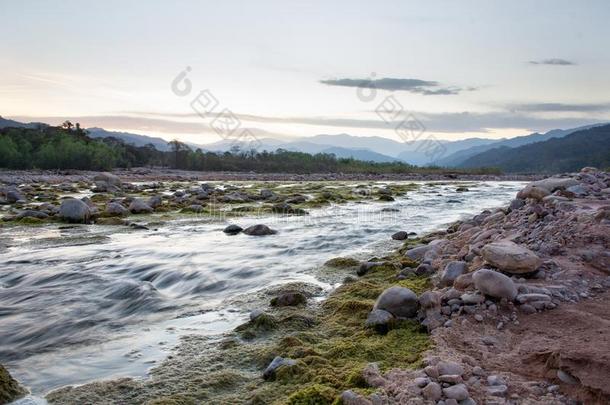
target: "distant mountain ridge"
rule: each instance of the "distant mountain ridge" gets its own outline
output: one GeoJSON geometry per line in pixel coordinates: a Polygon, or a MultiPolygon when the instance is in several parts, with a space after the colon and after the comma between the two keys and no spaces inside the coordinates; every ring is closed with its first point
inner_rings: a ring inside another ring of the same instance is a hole
{"type": "Polygon", "coordinates": [[[553,173],[575,171],[585,166],[595,166],[603,169],[610,167],[610,124],[598,126],[589,126],[583,129],[572,132],[562,137],[554,137],[538,142],[530,143],[513,148],[503,145],[478,154],[469,158],[458,167],[464,168],[483,167],[495,167],[510,173],[553,173]]]}
{"type": "MultiPolygon", "coordinates": [[[[291,141],[287,141],[271,138],[261,138],[257,147],[259,151],[266,150],[271,152],[281,148],[290,151],[297,151],[311,154],[322,153],[331,153],[340,158],[353,158],[359,160],[378,162],[387,162],[400,161],[420,166],[432,165],[447,167],[459,167],[472,158],[487,151],[501,147],[509,149],[533,143],[566,136],[574,132],[605,124],[595,124],[571,129],[554,129],[543,134],[537,133],[506,139],[470,138],[456,141],[438,140],[443,146],[443,156],[434,160],[426,152],[426,144],[428,137],[424,134],[416,141],[408,143],[377,136],[367,136],[363,137],[346,134],[322,134],[291,141]]],[[[119,131],[109,131],[102,128],[87,128],[89,136],[93,138],[113,137],[136,146],[151,144],[160,151],[166,151],[170,149],[168,141],[162,138],[119,131]]],[[[233,140],[224,140],[203,145],[185,143],[193,149],[199,148],[205,151],[222,152],[228,151],[235,145],[233,140]]],[[[34,128],[46,123],[24,123],[0,117],[0,128],[10,126],[15,127],[34,128]]]]}
{"type": "Polygon", "coordinates": [[[48,124],[37,122],[24,123],[8,119],[6,119],[1,116],[0,117],[0,128],[14,127],[21,128],[29,128],[34,129],[42,126],[43,127],[48,126],[48,124]]]}
{"type": "Polygon", "coordinates": [[[101,138],[112,137],[120,139],[127,143],[137,146],[144,146],[148,144],[152,144],[157,149],[161,151],[169,151],[169,146],[167,141],[159,137],[153,137],[125,132],[113,131],[109,131],[102,128],[93,127],[91,128],[87,128],[87,135],[92,138],[101,138]]]}
{"type": "Polygon", "coordinates": [[[554,138],[560,138],[568,135],[574,132],[605,124],[594,124],[570,129],[557,129],[551,130],[543,134],[538,133],[506,139],[501,139],[490,143],[478,145],[468,148],[456,151],[435,162],[435,165],[447,167],[458,167],[470,158],[493,148],[504,147],[513,148],[537,142],[545,141],[554,138]]]}

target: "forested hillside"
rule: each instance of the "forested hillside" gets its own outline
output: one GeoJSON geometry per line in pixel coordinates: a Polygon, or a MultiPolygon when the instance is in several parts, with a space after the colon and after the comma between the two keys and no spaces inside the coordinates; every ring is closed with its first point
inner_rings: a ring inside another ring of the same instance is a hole
{"type": "Polygon", "coordinates": [[[562,138],[553,138],[546,141],[529,144],[515,148],[503,147],[490,150],[471,157],[460,166],[466,168],[489,166],[497,167],[503,171],[512,173],[519,172],[551,173],[575,171],[585,166],[593,166],[601,168],[610,168],[610,125],[605,125],[575,132],[562,138]]]}
{"type": "MultiPolygon", "coordinates": [[[[193,150],[186,144],[176,141],[169,142],[170,151],[159,151],[152,145],[134,146],[112,137],[92,139],[79,126],[66,122],[63,127],[17,128],[0,128],[0,167],[15,169],[64,169],[107,170],[118,167],[154,166],[203,171],[244,171],[302,173],[326,172],[363,173],[398,173],[443,171],[438,168],[420,168],[401,162],[372,162],[356,160],[351,158],[338,158],[333,154],[322,153],[312,154],[282,150],[271,152],[241,151],[237,149],[224,153],[205,152],[200,149],[193,150]]],[[[494,173],[494,170],[467,170],[478,173],[494,173]]]]}

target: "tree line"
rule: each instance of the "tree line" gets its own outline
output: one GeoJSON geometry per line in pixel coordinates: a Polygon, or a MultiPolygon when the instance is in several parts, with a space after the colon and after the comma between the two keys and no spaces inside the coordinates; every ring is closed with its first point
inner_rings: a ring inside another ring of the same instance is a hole
{"type": "MultiPolygon", "coordinates": [[[[402,173],[443,171],[443,168],[421,168],[402,162],[373,162],[361,161],[350,158],[338,158],[333,154],[310,154],[279,149],[273,152],[248,150],[243,151],[236,147],[227,152],[212,152],[199,149],[194,150],[187,145],[176,140],[169,142],[170,151],[159,151],[151,144],[143,146],[135,146],[113,137],[94,139],[88,137],[86,132],[78,124],[73,125],[68,121],[59,127],[43,126],[36,128],[0,128],[0,167],[12,169],[58,169],[109,170],[113,168],[149,167],[162,167],[201,171],[242,171],[304,173],[402,173]]],[[[485,173],[496,173],[493,169],[472,170],[468,172],[485,173]]]]}

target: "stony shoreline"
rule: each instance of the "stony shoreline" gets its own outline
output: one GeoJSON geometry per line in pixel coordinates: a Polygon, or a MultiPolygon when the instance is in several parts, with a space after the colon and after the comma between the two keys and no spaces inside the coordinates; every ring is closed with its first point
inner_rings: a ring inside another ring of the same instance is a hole
{"type": "Polygon", "coordinates": [[[610,174],[586,167],[580,173],[545,179],[532,183],[520,192],[507,208],[484,212],[467,221],[459,222],[443,232],[439,232],[430,243],[406,250],[406,255],[423,263],[418,269],[427,264],[436,288],[419,296],[420,320],[430,330],[434,348],[427,353],[419,370],[393,370],[383,375],[372,366],[368,376],[370,384],[379,388],[377,393],[366,397],[349,392],[342,395],[344,404],[353,405],[403,403],[470,404],[478,403],[601,404],[610,401],[610,336],[609,298],[610,275],[610,174]]]}
{"type": "MultiPolygon", "coordinates": [[[[428,181],[451,180],[478,181],[528,181],[543,178],[544,176],[532,174],[518,175],[465,174],[449,172],[445,173],[420,174],[422,173],[404,174],[328,173],[294,174],[278,173],[232,172],[203,172],[156,168],[135,168],[131,169],[117,169],[111,172],[126,182],[133,181],[360,181],[364,180],[379,181],[400,181],[419,180],[428,181]]],[[[55,184],[65,182],[75,182],[92,180],[99,172],[89,171],[67,170],[0,170],[0,183],[13,184],[41,182],[55,184]]]]}
{"type": "Polygon", "coordinates": [[[208,403],[342,403],[347,405],[408,404],[450,404],[608,403],[610,392],[604,382],[610,380],[610,357],[608,305],[610,282],[610,174],[586,167],[583,172],[534,182],[518,194],[508,207],[483,213],[424,237],[407,239],[400,251],[387,257],[372,258],[364,263],[347,258],[335,260],[327,266],[352,275],[321,304],[314,300],[316,293],[302,286],[288,287],[263,294],[260,306],[271,299],[272,306],[253,312],[250,320],[213,347],[215,351],[203,350],[210,343],[195,338],[186,341],[145,381],[126,379],[63,388],[47,396],[51,403],[97,402],[172,403],[189,404],[204,400],[208,403]]]}

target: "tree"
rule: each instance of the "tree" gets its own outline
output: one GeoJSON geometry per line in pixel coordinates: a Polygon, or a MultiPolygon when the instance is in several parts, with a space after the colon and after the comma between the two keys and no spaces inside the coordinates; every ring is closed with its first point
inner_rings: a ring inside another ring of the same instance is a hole
{"type": "Polygon", "coordinates": [[[61,127],[67,130],[71,130],[73,128],[73,124],[69,120],[65,120],[61,127]]]}

